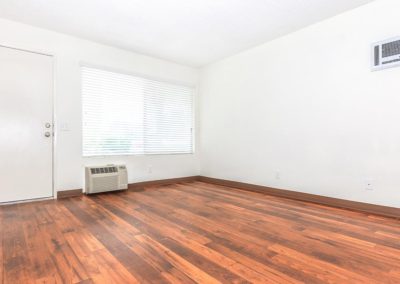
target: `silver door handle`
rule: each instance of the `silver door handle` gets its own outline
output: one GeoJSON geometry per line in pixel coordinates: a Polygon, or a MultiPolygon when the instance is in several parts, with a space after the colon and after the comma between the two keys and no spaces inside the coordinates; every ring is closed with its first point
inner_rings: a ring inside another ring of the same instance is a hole
{"type": "Polygon", "coordinates": [[[50,128],[51,126],[51,124],[50,123],[46,123],[45,126],[46,128],[50,128]]]}
{"type": "Polygon", "coordinates": [[[51,133],[49,132],[45,132],[44,136],[48,138],[49,137],[51,136],[51,133]]]}

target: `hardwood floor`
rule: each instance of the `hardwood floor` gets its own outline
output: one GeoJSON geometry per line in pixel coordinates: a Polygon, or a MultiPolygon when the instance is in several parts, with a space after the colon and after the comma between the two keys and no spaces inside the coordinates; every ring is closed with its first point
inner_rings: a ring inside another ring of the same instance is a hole
{"type": "Polygon", "coordinates": [[[63,200],[21,204],[0,207],[0,262],[0,283],[214,283],[400,283],[400,221],[396,220],[255,193],[198,182],[151,187],[139,192],[127,192],[77,197],[63,200]]]}

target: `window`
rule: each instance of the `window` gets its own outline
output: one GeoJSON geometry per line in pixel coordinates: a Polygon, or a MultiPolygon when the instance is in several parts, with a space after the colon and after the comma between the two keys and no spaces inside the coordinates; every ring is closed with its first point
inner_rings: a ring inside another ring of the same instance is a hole
{"type": "Polygon", "coordinates": [[[83,156],[90,156],[149,154],[180,154],[193,153],[193,101],[194,89],[191,87],[158,81],[131,75],[123,74],[87,67],[81,67],[82,83],[83,127],[83,156]]]}

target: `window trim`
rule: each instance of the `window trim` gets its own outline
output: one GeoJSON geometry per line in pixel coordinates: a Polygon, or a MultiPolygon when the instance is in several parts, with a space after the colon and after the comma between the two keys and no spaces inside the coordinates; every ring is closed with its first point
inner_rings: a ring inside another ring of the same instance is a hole
{"type": "Polygon", "coordinates": [[[187,155],[194,155],[196,152],[196,137],[197,127],[196,129],[197,121],[197,105],[198,89],[197,85],[186,82],[175,80],[171,80],[154,76],[146,75],[142,73],[133,72],[112,67],[94,64],[82,61],[79,61],[79,72],[80,94],[81,122],[81,154],[83,158],[119,157],[142,156],[146,156],[187,155]],[[82,98],[83,90],[83,82],[81,72],[82,67],[92,68],[125,75],[139,77],[150,80],[153,80],[165,83],[174,84],[182,86],[191,88],[193,89],[192,106],[192,134],[192,151],[189,153],[151,153],[129,154],[122,154],[100,155],[83,155],[83,135],[84,123],[83,119],[84,115],[83,110],[83,102],[82,98]]]}

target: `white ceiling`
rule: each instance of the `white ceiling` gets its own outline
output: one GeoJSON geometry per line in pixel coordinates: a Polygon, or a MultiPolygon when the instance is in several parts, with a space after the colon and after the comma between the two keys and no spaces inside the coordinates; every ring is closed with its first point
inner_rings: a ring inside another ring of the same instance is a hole
{"type": "Polygon", "coordinates": [[[372,1],[373,0],[49,0],[0,0],[0,17],[25,23],[44,28],[85,38],[91,40],[191,66],[199,67],[286,34],[308,25],[372,1]]]}

